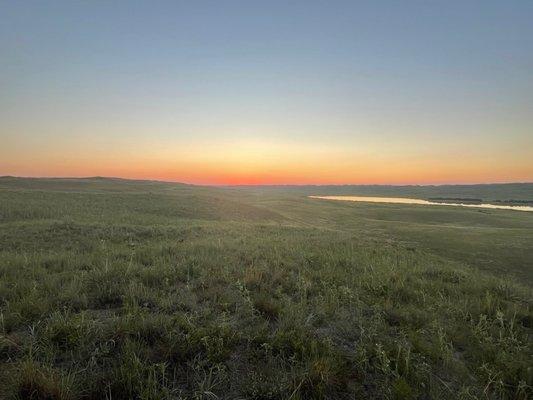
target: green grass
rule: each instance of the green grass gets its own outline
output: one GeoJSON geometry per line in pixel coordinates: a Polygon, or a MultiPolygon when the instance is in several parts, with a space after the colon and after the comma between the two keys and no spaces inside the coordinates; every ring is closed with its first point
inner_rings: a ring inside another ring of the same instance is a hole
{"type": "Polygon", "coordinates": [[[530,399],[533,382],[533,213],[497,210],[334,202],[307,198],[305,191],[268,189],[216,189],[174,184],[99,179],[85,180],[28,180],[0,178],[0,398],[37,399],[422,399],[530,399]]]}

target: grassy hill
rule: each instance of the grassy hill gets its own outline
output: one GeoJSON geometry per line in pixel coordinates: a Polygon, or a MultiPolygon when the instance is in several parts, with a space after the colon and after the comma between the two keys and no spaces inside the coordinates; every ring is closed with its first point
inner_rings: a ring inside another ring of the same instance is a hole
{"type": "Polygon", "coordinates": [[[240,399],[467,398],[524,399],[532,396],[533,374],[533,213],[429,206],[332,202],[307,198],[307,194],[340,194],[531,199],[531,184],[454,188],[358,187],[359,192],[339,192],[340,188],[212,188],[170,183],[97,178],[85,179],[25,179],[0,177],[0,398],[69,399],[240,399]]]}

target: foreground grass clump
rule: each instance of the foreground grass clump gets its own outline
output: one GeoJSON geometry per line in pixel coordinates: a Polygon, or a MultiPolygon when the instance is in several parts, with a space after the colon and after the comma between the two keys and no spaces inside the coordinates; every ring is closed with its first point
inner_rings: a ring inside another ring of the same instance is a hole
{"type": "MultiPolygon", "coordinates": [[[[1,192],[4,217],[0,234],[0,399],[223,399],[350,399],[357,398],[424,399],[527,399],[533,395],[533,307],[531,287],[511,277],[500,277],[463,263],[446,259],[410,242],[406,244],[372,231],[362,233],[333,220],[317,224],[288,215],[285,208],[246,203],[246,215],[239,214],[233,197],[225,215],[210,210],[213,193],[201,194],[203,211],[176,216],[173,210],[195,208],[183,194],[99,193],[98,209],[79,207],[77,194],[58,192],[17,192],[11,204],[11,191],[1,192]],[[53,199],[62,212],[57,216],[52,206],[38,219],[38,211],[13,213],[27,200],[27,207],[53,199]],[[130,219],[125,222],[121,210],[128,207],[130,219]]],[[[226,200],[217,190],[215,205],[226,200]]]]}

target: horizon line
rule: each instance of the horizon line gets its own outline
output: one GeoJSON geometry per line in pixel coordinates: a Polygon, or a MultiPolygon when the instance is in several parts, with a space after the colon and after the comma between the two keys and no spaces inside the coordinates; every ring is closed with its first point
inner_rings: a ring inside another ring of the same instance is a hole
{"type": "Polygon", "coordinates": [[[0,175],[0,179],[6,178],[25,179],[32,179],[83,180],[98,179],[151,182],[174,184],[180,184],[194,186],[223,187],[290,187],[321,186],[462,186],[485,185],[527,184],[533,184],[533,181],[508,181],[486,182],[463,182],[459,183],[455,182],[437,183],[251,183],[233,184],[229,183],[225,184],[218,183],[194,183],[176,180],[174,181],[146,178],[138,178],[114,176],[103,176],[99,175],[93,176],[28,176],[0,175]]]}

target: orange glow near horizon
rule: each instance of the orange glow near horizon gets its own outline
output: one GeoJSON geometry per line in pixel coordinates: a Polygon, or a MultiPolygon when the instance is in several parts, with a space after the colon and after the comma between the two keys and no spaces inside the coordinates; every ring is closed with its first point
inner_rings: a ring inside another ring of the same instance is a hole
{"type": "Polygon", "coordinates": [[[0,175],[39,177],[82,177],[99,176],[170,181],[206,185],[337,184],[440,184],[515,182],[533,182],[533,164],[531,160],[529,147],[525,146],[497,164],[483,152],[465,151],[458,156],[456,149],[436,146],[431,150],[391,144],[386,147],[373,143],[355,145],[316,143],[302,143],[286,140],[281,141],[250,139],[230,142],[203,141],[159,144],[127,141],[113,143],[113,146],[102,146],[98,141],[84,145],[63,142],[61,146],[49,146],[35,147],[22,153],[14,148],[9,152],[9,145],[0,151],[0,175]]]}
{"type": "Polygon", "coordinates": [[[91,162],[81,159],[55,161],[36,160],[32,163],[20,162],[0,163],[0,175],[8,175],[34,177],[84,177],[97,176],[168,181],[205,185],[255,185],[350,184],[452,184],[514,182],[533,182],[533,168],[527,165],[517,166],[513,168],[499,169],[466,160],[460,163],[456,161],[451,165],[428,160],[415,163],[399,160],[392,162],[385,162],[378,160],[344,157],[340,155],[324,155],[320,158],[298,157],[274,157],[270,160],[266,158],[240,160],[229,157],[200,157],[196,159],[171,160],[138,158],[122,159],[99,159],[91,162]]]}
{"type": "Polygon", "coordinates": [[[324,184],[450,184],[516,182],[533,182],[533,144],[528,136],[511,141],[503,139],[495,143],[481,142],[475,137],[452,141],[445,137],[402,139],[408,135],[399,133],[384,144],[372,137],[362,135],[360,139],[349,139],[330,141],[315,137],[308,140],[285,138],[269,139],[267,134],[254,138],[232,137],[226,133],[217,139],[169,138],[164,141],[144,135],[133,137],[106,135],[102,132],[97,136],[64,137],[50,138],[44,135],[41,139],[16,136],[4,140],[0,149],[0,175],[40,177],[80,177],[99,176],[159,180],[208,185],[324,184]]]}

